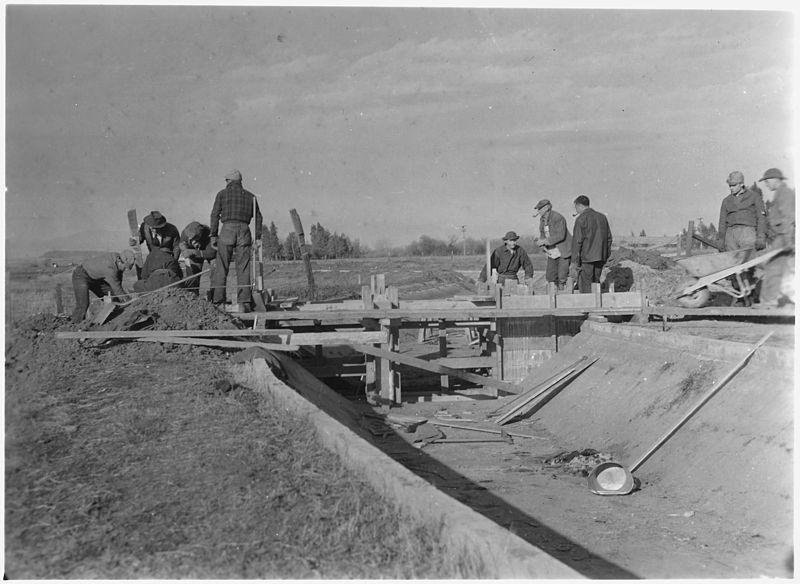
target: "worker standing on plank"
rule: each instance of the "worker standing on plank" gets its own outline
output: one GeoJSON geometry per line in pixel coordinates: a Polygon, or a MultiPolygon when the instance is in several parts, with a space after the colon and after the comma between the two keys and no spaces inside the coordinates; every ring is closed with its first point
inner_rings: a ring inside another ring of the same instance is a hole
{"type": "Polygon", "coordinates": [[[76,323],[83,321],[89,306],[89,291],[101,298],[110,292],[116,301],[124,301],[127,297],[122,285],[122,277],[125,270],[130,269],[135,265],[135,256],[131,250],[126,250],[121,253],[108,253],[85,260],[74,270],[72,279],[76,305],[72,315],[72,321],[76,323]]]}
{"type": "Polygon", "coordinates": [[[766,247],[766,219],[765,208],[762,196],[756,190],[745,187],[744,175],[739,171],[732,171],[726,181],[729,186],[730,194],[724,198],[721,205],[718,229],[719,244],[726,251],[741,249],[752,249],[761,250],[766,247]]]}
{"type": "MultiPolygon", "coordinates": [[[[493,251],[490,257],[490,266],[492,270],[496,269],[498,273],[498,283],[502,284],[507,281],[518,281],[518,273],[520,269],[524,269],[526,281],[531,280],[533,276],[533,265],[527,253],[523,248],[519,247],[517,242],[519,238],[515,231],[508,231],[503,238],[504,244],[493,251]]],[[[479,281],[483,282],[487,282],[487,268],[485,264],[479,276],[479,281]]]]}
{"type": "MultiPolygon", "coordinates": [[[[159,211],[153,211],[146,216],[140,225],[138,243],[146,243],[148,250],[152,253],[153,249],[160,248],[172,254],[175,259],[178,259],[180,252],[179,244],[180,236],[177,227],[167,221],[166,217],[162,215],[159,211]]],[[[131,237],[129,243],[132,247],[137,244],[136,238],[131,237]]]]}
{"type": "Polygon", "coordinates": [[[217,249],[216,264],[212,280],[213,294],[212,302],[216,305],[222,305],[226,299],[226,285],[231,259],[235,261],[237,269],[238,302],[245,313],[252,310],[252,298],[250,265],[252,242],[252,236],[248,225],[255,213],[255,236],[257,244],[260,244],[263,219],[255,195],[242,188],[242,174],[237,170],[233,170],[225,176],[226,188],[217,193],[212,209],[210,224],[212,248],[217,249]]]}
{"type": "Polygon", "coordinates": [[[565,290],[568,276],[572,246],[572,236],[568,230],[565,218],[559,213],[553,210],[549,199],[543,199],[538,202],[534,208],[534,217],[540,216],[539,231],[539,236],[536,240],[536,244],[542,248],[547,257],[547,262],[545,278],[548,283],[555,283],[559,291],[565,290]]]}
{"type": "Polygon", "coordinates": [[[768,230],[770,237],[770,248],[775,249],[789,247],[789,250],[774,257],[765,264],[758,307],[772,307],[784,305],[789,302],[794,303],[795,230],[796,226],[795,205],[795,191],[786,185],[786,178],[778,168],[769,168],[758,182],[764,182],[767,188],[774,193],[772,201],[767,213],[768,230]]]}
{"type": "Polygon", "coordinates": [[[585,195],[580,195],[573,201],[577,217],[573,229],[573,241],[571,257],[573,277],[577,278],[579,293],[590,293],[592,283],[599,283],[604,265],[609,258],[613,239],[608,221],[605,215],[596,211],[590,207],[590,199],[585,195]]]}
{"type": "MultiPolygon", "coordinates": [[[[188,275],[198,275],[202,270],[203,262],[207,260],[212,268],[218,251],[211,246],[211,232],[210,227],[193,220],[182,230],[180,238],[181,262],[187,267],[188,275]]],[[[185,288],[199,296],[200,276],[187,281],[185,288]]],[[[213,288],[209,288],[209,300],[213,300],[213,288]]],[[[209,280],[213,280],[213,271],[209,280]]]]}
{"type": "Polygon", "coordinates": [[[170,251],[160,248],[155,248],[149,253],[142,269],[141,278],[134,283],[134,291],[139,292],[152,291],[174,283],[180,281],[183,277],[179,262],[173,256],[170,251]]]}

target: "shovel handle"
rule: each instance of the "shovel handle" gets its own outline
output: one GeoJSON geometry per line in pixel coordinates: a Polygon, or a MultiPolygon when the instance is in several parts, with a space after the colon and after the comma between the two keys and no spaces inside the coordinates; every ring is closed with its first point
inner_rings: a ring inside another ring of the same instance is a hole
{"type": "Polygon", "coordinates": [[[721,380],[717,382],[711,390],[702,398],[700,402],[696,405],[647,451],[643,454],[634,462],[630,468],[631,473],[635,472],[642,464],[672,436],[695,414],[731,379],[745,366],[753,355],[766,341],[775,331],[769,331],[751,348],[744,358],[739,361],[721,380]]]}

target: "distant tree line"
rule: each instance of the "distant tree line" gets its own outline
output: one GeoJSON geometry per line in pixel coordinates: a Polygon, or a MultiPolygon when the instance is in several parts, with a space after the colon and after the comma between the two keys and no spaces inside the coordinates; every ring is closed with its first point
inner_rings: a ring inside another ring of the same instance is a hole
{"type": "MultiPolygon", "coordinates": [[[[362,247],[358,239],[352,239],[345,234],[329,231],[318,222],[312,225],[309,232],[305,237],[305,244],[310,247],[311,258],[316,259],[358,258],[363,256],[367,250],[362,247]]],[[[282,241],[273,221],[269,226],[264,226],[262,230],[262,245],[265,258],[272,260],[296,260],[302,257],[298,239],[294,232],[289,233],[282,241]]]]}

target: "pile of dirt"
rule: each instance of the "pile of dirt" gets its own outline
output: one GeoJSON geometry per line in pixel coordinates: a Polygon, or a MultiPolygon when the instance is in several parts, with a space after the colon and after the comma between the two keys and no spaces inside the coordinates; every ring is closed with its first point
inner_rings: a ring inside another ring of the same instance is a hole
{"type": "Polygon", "coordinates": [[[634,262],[641,265],[647,266],[655,270],[667,270],[676,266],[675,261],[669,258],[663,256],[655,250],[639,249],[633,249],[625,247],[620,247],[613,251],[606,265],[610,267],[617,265],[626,260],[634,262]]]}
{"type": "Polygon", "coordinates": [[[687,278],[687,274],[682,267],[675,265],[667,269],[658,270],[631,260],[622,260],[618,266],[630,269],[633,274],[634,284],[631,290],[638,291],[643,291],[652,302],[658,305],[676,305],[675,295],[687,278]]]}
{"type": "Polygon", "coordinates": [[[590,448],[581,450],[567,451],[563,452],[544,460],[544,465],[550,467],[557,467],[562,471],[569,474],[587,477],[596,466],[604,462],[612,460],[611,454],[603,453],[590,448]]]}
{"type": "Polygon", "coordinates": [[[206,300],[188,291],[177,289],[166,289],[140,298],[125,307],[116,314],[98,330],[116,330],[130,328],[134,323],[149,319],[146,327],[155,330],[230,330],[243,328],[241,321],[224,312],[206,300]]]}

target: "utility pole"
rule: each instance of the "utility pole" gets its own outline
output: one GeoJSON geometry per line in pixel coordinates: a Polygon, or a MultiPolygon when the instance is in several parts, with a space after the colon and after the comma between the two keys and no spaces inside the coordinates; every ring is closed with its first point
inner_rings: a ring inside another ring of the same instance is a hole
{"type": "Polygon", "coordinates": [[[462,255],[466,256],[466,237],[465,233],[466,231],[465,224],[461,226],[463,245],[463,253],[462,255]]]}

